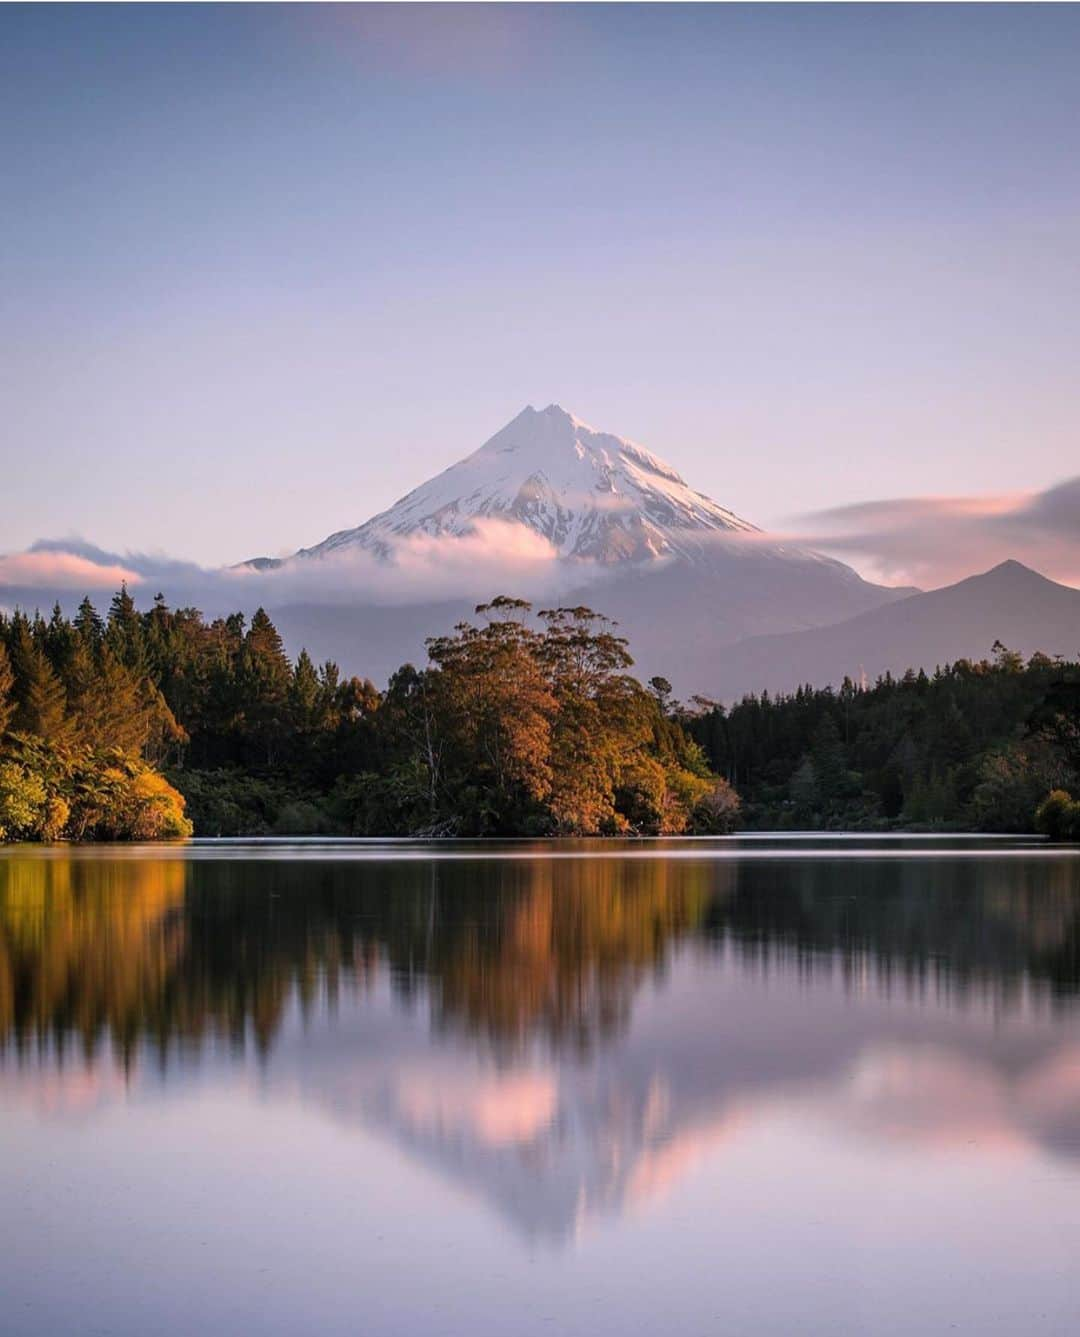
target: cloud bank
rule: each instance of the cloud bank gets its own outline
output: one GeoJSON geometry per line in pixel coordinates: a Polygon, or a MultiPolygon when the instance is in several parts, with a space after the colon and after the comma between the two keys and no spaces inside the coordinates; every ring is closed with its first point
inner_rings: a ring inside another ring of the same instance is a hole
{"type": "Polygon", "coordinates": [[[965,497],[934,496],[872,501],[808,514],[797,519],[798,535],[787,536],[794,541],[829,552],[855,564],[864,574],[890,583],[935,586],[951,583],[1013,557],[1063,583],[1080,586],[1080,479],[1079,475],[1045,491],[965,497]]]}
{"type": "MultiPolygon", "coordinates": [[[[0,600],[5,606],[46,604],[56,597],[109,594],[125,582],[146,596],[162,589],[173,605],[193,604],[210,615],[263,604],[272,608],[294,603],[403,605],[456,600],[483,600],[500,591],[539,599],[617,574],[612,568],[590,562],[567,563],[545,538],[519,522],[487,517],[478,519],[464,535],[414,534],[396,539],[387,558],[358,548],[288,559],[268,571],[248,567],[208,568],[159,554],[109,552],[78,538],[40,541],[27,551],[0,557],[0,600]]],[[[1044,491],[964,497],[935,496],[877,500],[799,516],[789,533],[725,534],[721,545],[794,545],[827,553],[852,563],[869,579],[930,587],[951,583],[1013,557],[1064,583],[1080,586],[1080,479],[1080,475],[1044,491]]]]}
{"type": "MultiPolygon", "coordinates": [[[[411,535],[397,540],[387,559],[359,548],[289,559],[273,569],[259,570],[246,566],[207,568],[158,554],[109,552],[81,539],[43,540],[26,552],[0,557],[0,593],[6,606],[44,604],[59,595],[110,594],[124,582],[149,596],[161,589],[172,605],[194,604],[212,615],[239,607],[280,606],[291,603],[400,605],[464,599],[483,600],[500,591],[537,598],[554,593],[567,579],[567,567],[549,541],[520,523],[484,517],[466,534],[458,536],[411,535]]],[[[588,563],[575,563],[573,573],[576,584],[603,573],[588,563]]]]}
{"type": "Polygon", "coordinates": [[[437,536],[419,532],[395,540],[389,558],[381,558],[361,548],[344,549],[318,556],[305,556],[288,560],[275,570],[262,572],[243,567],[230,568],[218,574],[233,588],[280,602],[307,601],[329,603],[366,601],[384,604],[410,603],[466,597],[484,599],[494,591],[506,589],[532,596],[552,592],[566,575],[557,550],[542,536],[520,523],[492,518],[478,518],[467,534],[437,536]]]}
{"type": "Polygon", "coordinates": [[[114,591],[124,582],[132,586],[141,585],[143,578],[134,567],[101,553],[102,561],[82,553],[55,549],[50,546],[37,545],[29,551],[8,556],[0,556],[0,587],[37,588],[85,593],[101,590],[114,591]]]}

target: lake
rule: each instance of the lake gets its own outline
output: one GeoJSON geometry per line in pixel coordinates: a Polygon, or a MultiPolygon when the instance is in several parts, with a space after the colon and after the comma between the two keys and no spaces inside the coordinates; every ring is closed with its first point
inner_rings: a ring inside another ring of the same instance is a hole
{"type": "Polygon", "coordinates": [[[703,841],[508,843],[195,843],[186,847],[0,848],[0,1326],[6,1334],[513,1334],[1075,1333],[1080,1310],[1080,852],[1019,841],[746,839],[703,841]]]}

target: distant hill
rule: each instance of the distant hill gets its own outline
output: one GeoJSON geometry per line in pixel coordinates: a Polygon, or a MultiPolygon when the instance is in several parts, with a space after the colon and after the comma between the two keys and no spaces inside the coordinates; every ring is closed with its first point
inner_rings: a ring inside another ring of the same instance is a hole
{"type": "MultiPolygon", "coordinates": [[[[615,621],[619,634],[628,638],[635,662],[633,671],[642,681],[657,673],[669,679],[680,696],[696,693],[717,696],[720,676],[742,637],[836,622],[857,609],[880,606],[884,599],[902,599],[909,591],[873,586],[853,575],[850,582],[827,561],[792,561],[755,548],[754,552],[723,553],[714,564],[681,560],[645,564],[611,572],[607,579],[573,587],[537,600],[537,606],[585,604],[615,621]]],[[[293,655],[304,645],[316,659],[335,658],[347,671],[365,675],[380,685],[405,661],[421,664],[426,661],[425,638],[448,633],[458,621],[474,620],[475,599],[458,599],[416,604],[292,602],[268,607],[293,655]]],[[[518,593],[511,582],[489,593],[518,593]]]]}
{"type": "Polygon", "coordinates": [[[982,573],[940,589],[914,595],[830,625],[792,633],[753,636],[727,649],[717,667],[712,695],[729,702],[749,692],[792,690],[804,682],[817,686],[838,685],[846,674],[857,682],[863,673],[871,681],[887,670],[899,675],[911,666],[932,671],[935,666],[960,659],[988,657],[995,639],[1026,656],[1037,650],[1074,657],[1080,653],[1080,591],[1054,582],[1013,559],[982,573]]]}

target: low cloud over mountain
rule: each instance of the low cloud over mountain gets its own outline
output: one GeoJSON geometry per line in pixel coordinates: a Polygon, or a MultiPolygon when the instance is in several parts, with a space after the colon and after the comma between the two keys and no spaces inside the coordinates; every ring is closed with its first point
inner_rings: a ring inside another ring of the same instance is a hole
{"type": "Polygon", "coordinates": [[[921,497],[879,500],[816,512],[799,518],[799,541],[850,557],[881,579],[930,586],[942,585],[1014,557],[1065,583],[1080,584],[1080,479],[1078,475],[1044,491],[963,497],[921,497]]]}
{"type": "MultiPolygon", "coordinates": [[[[382,556],[362,548],[341,549],[296,561],[269,559],[212,569],[159,554],[111,552],[79,538],[39,541],[25,552],[0,557],[0,589],[5,603],[45,604],[57,597],[110,595],[124,582],[141,596],[163,591],[171,604],[193,603],[209,611],[298,601],[329,606],[370,602],[389,605],[419,603],[448,598],[484,599],[501,588],[540,598],[566,582],[556,551],[544,537],[517,522],[481,517],[463,534],[434,535],[422,532],[396,538],[382,556]]],[[[583,562],[574,573],[585,581],[604,572],[583,562]]]]}
{"type": "MultiPolygon", "coordinates": [[[[0,587],[73,591],[81,594],[101,590],[113,591],[123,582],[133,585],[141,584],[143,578],[134,565],[111,555],[97,552],[93,557],[84,551],[72,551],[59,545],[41,543],[26,552],[0,557],[0,587]]],[[[88,545],[73,543],[78,548],[85,549],[88,545]]]]}
{"type": "Polygon", "coordinates": [[[895,602],[917,592],[899,581],[938,586],[1018,556],[1067,583],[1080,581],[1080,476],[1041,493],[975,497],[930,497],[868,502],[804,516],[798,535],[768,534],[690,486],[674,468],[638,444],[590,427],[555,404],[540,411],[529,406],[478,449],[413,490],[387,510],[299,552],[210,569],[157,554],[108,552],[78,539],[41,542],[28,551],[0,558],[0,604],[47,607],[55,598],[70,606],[85,592],[102,604],[124,579],[145,603],[160,589],[172,606],[194,605],[211,617],[262,605],[271,612],[293,654],[302,647],[380,682],[404,661],[422,662],[426,637],[443,633],[493,594],[509,593],[541,602],[586,603],[616,619],[644,676],[662,672],[681,694],[725,695],[861,672],[985,655],[996,637],[1023,649],[1073,650],[1076,623],[1068,592],[997,576],[987,601],[985,583],[960,589],[942,622],[934,600],[896,611],[895,602]],[[896,629],[925,607],[927,625],[898,645],[896,629]],[[890,582],[877,585],[828,552],[852,557],[890,582]],[[867,642],[863,621],[847,622],[876,612],[867,642]]]}

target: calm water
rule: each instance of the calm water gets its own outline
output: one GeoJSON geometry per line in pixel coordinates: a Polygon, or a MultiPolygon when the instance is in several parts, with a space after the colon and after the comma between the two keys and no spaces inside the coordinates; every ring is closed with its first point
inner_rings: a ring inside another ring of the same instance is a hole
{"type": "Polygon", "coordinates": [[[1080,855],[1011,843],[783,841],[551,846],[223,845],[176,850],[0,851],[0,1328],[6,1334],[238,1334],[777,1333],[1075,1333],[1080,1310],[1080,855]]]}

